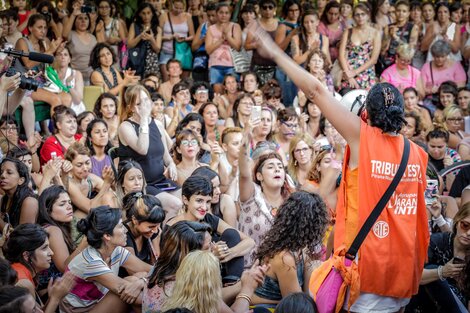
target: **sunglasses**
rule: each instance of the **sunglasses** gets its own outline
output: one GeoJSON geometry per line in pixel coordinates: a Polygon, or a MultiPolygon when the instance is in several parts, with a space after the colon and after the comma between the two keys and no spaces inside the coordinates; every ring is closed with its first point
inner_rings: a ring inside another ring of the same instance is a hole
{"type": "Polygon", "coordinates": [[[266,5],[262,6],[262,9],[265,10],[273,10],[274,8],[274,6],[270,5],[266,5]]]}
{"type": "Polygon", "coordinates": [[[461,230],[465,232],[468,232],[470,229],[470,223],[464,221],[460,221],[459,224],[461,230]]]}

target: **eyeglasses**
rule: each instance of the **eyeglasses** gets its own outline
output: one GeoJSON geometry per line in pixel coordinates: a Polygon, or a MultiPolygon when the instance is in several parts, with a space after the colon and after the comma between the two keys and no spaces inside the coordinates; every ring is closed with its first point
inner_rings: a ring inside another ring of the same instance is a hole
{"type": "Polygon", "coordinates": [[[262,6],[262,9],[265,10],[273,10],[274,8],[274,6],[270,5],[266,5],[262,6]]]}
{"type": "Polygon", "coordinates": [[[195,139],[191,140],[183,140],[181,141],[181,145],[186,147],[189,146],[198,146],[198,141],[195,139]]]}
{"type": "Polygon", "coordinates": [[[99,6],[99,9],[110,9],[110,6],[99,6]]]}
{"type": "Polygon", "coordinates": [[[470,229],[470,223],[464,221],[460,221],[459,224],[461,230],[465,232],[468,232],[470,229]]]}
{"type": "Polygon", "coordinates": [[[179,89],[181,90],[177,90],[175,94],[188,95],[190,95],[190,93],[188,89],[179,89]]]}
{"type": "Polygon", "coordinates": [[[3,131],[11,132],[16,131],[18,131],[18,127],[14,126],[8,126],[6,127],[1,127],[0,129],[3,131]]]}
{"type": "Polygon", "coordinates": [[[461,118],[448,118],[445,120],[451,122],[456,123],[460,123],[465,119],[461,118]]]}
{"type": "Polygon", "coordinates": [[[358,13],[354,14],[354,17],[364,17],[368,14],[364,13],[358,13]]]}
{"type": "Polygon", "coordinates": [[[398,57],[399,61],[404,64],[410,64],[411,62],[411,60],[409,59],[405,59],[399,56],[398,57]]]}
{"type": "Polygon", "coordinates": [[[295,129],[298,128],[298,124],[289,123],[284,121],[281,121],[281,123],[285,125],[287,127],[291,129],[295,129]]]}
{"type": "Polygon", "coordinates": [[[309,151],[310,151],[311,148],[309,147],[305,147],[301,149],[295,149],[294,152],[296,154],[305,154],[309,151]]]}

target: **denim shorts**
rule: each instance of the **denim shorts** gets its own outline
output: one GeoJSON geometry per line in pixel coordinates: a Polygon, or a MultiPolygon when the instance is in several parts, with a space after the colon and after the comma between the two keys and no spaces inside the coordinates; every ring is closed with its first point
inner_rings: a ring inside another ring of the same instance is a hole
{"type": "Polygon", "coordinates": [[[210,83],[211,85],[218,84],[222,84],[225,76],[228,74],[232,74],[235,72],[234,67],[218,66],[212,66],[209,71],[210,83]]]}
{"type": "Polygon", "coordinates": [[[170,59],[174,58],[173,54],[169,54],[162,51],[160,53],[159,60],[159,64],[167,64],[170,59]]]}

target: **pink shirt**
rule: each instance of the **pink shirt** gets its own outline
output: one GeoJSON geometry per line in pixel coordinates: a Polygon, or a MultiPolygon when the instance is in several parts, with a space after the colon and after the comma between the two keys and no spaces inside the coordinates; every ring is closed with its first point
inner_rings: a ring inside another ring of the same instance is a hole
{"type": "MultiPolygon", "coordinates": [[[[209,67],[214,66],[218,66],[233,67],[233,61],[230,49],[230,45],[227,41],[223,41],[225,42],[217,48],[209,56],[209,67]]],[[[209,26],[208,30],[212,35],[212,42],[218,42],[222,37],[222,32],[218,29],[216,24],[209,26]]],[[[233,35],[234,28],[234,24],[232,22],[230,26],[233,35]]]]}
{"type": "Polygon", "coordinates": [[[408,76],[401,76],[398,71],[395,63],[386,69],[381,75],[382,80],[388,82],[400,90],[410,87],[416,88],[416,83],[420,75],[420,71],[412,66],[408,65],[408,76]]]}
{"type": "Polygon", "coordinates": [[[431,77],[431,61],[424,64],[421,70],[421,77],[423,81],[423,85],[424,87],[432,85],[438,87],[445,81],[453,81],[458,84],[466,81],[466,75],[464,70],[460,62],[450,61],[454,63],[451,66],[445,69],[441,70],[437,69],[433,66],[432,71],[433,75],[431,77]]]}

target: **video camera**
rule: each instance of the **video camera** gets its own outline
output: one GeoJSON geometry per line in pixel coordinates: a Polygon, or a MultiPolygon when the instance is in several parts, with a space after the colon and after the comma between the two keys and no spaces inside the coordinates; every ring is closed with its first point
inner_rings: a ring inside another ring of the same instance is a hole
{"type": "MultiPolygon", "coordinates": [[[[10,47],[4,49],[0,49],[0,53],[3,53],[7,55],[13,56],[13,60],[9,68],[4,72],[5,76],[10,77],[15,75],[18,71],[14,67],[16,62],[19,57],[26,57],[33,61],[50,64],[54,62],[54,57],[50,55],[41,53],[33,52],[27,52],[15,50],[10,47]]],[[[40,86],[41,88],[41,83],[32,78],[26,76],[25,73],[21,73],[20,79],[20,83],[19,88],[26,90],[36,91],[40,86]]]]}

